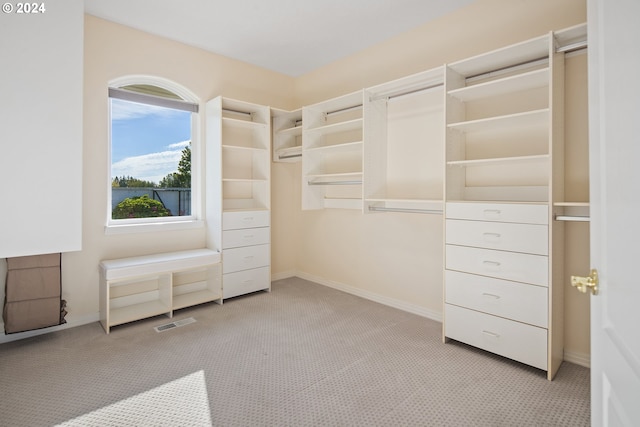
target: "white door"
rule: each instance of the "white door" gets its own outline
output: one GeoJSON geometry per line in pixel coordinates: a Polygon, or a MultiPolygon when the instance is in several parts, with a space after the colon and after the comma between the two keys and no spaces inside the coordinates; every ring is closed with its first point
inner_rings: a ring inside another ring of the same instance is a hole
{"type": "Polygon", "coordinates": [[[640,426],[640,167],[640,47],[640,0],[588,0],[590,147],[591,225],[591,266],[599,271],[600,293],[591,297],[591,383],[592,425],[597,426],[640,426]]]}

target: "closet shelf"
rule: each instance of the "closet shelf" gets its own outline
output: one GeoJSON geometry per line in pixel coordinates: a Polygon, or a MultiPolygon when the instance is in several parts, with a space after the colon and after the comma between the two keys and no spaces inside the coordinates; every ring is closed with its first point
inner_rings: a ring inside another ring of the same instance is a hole
{"type": "Polygon", "coordinates": [[[269,149],[265,147],[248,147],[236,145],[221,145],[222,149],[228,150],[247,151],[258,151],[258,152],[262,151],[266,151],[269,149]]]}
{"type": "Polygon", "coordinates": [[[549,125],[549,108],[536,110],[513,114],[468,121],[454,123],[446,125],[448,128],[464,132],[474,132],[498,129],[504,130],[511,128],[520,130],[525,127],[544,127],[549,125]]]}
{"type": "Polygon", "coordinates": [[[251,121],[227,117],[222,117],[222,122],[223,126],[227,126],[232,127],[250,129],[265,129],[268,125],[265,123],[251,121]]]}
{"type": "Polygon", "coordinates": [[[248,183],[259,182],[267,182],[268,180],[264,178],[257,178],[259,179],[253,178],[223,178],[222,181],[225,182],[239,182],[237,183],[244,182],[248,183]]]}
{"type": "Polygon", "coordinates": [[[542,161],[548,161],[550,157],[545,154],[543,155],[520,156],[516,157],[490,158],[486,159],[463,160],[455,161],[448,161],[446,165],[450,166],[468,167],[479,166],[485,166],[501,164],[533,162],[542,161]]]}
{"type": "Polygon", "coordinates": [[[200,291],[187,293],[179,295],[174,295],[173,300],[173,305],[174,309],[179,309],[192,306],[198,304],[219,300],[222,298],[222,294],[209,290],[205,289],[200,291]]]}
{"type": "Polygon", "coordinates": [[[354,142],[349,142],[329,145],[317,147],[313,147],[305,149],[304,151],[310,153],[338,152],[357,151],[362,150],[363,145],[363,141],[352,141],[354,142]]]}
{"type": "Polygon", "coordinates": [[[317,127],[304,130],[310,135],[315,134],[328,134],[344,132],[350,131],[361,130],[362,128],[363,120],[360,118],[327,125],[317,127]]]}
{"type": "Polygon", "coordinates": [[[545,68],[521,74],[461,88],[449,91],[449,95],[463,102],[475,101],[481,99],[542,87],[548,86],[549,82],[549,69],[545,68]]]}
{"type": "Polygon", "coordinates": [[[303,129],[301,124],[297,126],[280,130],[276,132],[276,135],[283,136],[298,136],[302,135],[302,131],[303,129]]]}

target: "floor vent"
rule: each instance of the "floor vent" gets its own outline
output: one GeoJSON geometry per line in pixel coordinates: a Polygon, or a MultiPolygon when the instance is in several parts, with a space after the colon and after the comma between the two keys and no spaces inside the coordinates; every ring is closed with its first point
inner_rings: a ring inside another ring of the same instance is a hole
{"type": "Polygon", "coordinates": [[[196,320],[192,317],[188,318],[187,318],[179,320],[166,324],[155,327],[156,332],[160,332],[175,328],[196,322],[196,320]]]}

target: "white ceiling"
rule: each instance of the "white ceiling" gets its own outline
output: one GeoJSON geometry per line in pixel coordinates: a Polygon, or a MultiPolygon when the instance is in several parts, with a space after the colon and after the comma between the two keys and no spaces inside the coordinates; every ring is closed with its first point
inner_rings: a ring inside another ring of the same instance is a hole
{"type": "Polygon", "coordinates": [[[437,18],[470,3],[475,0],[188,0],[84,0],[86,13],[138,29],[292,76],[299,76],[437,18]]]}

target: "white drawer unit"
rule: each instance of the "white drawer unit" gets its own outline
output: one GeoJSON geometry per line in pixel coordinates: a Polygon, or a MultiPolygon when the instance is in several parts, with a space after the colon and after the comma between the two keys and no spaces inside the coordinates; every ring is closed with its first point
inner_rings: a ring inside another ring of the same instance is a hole
{"type": "Polygon", "coordinates": [[[223,298],[230,298],[261,290],[270,290],[270,263],[271,259],[270,244],[270,218],[269,211],[263,210],[256,211],[232,211],[224,212],[222,217],[223,225],[222,237],[223,257],[223,298]]]}
{"type": "Polygon", "coordinates": [[[539,327],[546,328],[548,324],[548,292],[547,288],[460,272],[448,270],[445,273],[446,286],[445,291],[445,299],[446,303],[468,308],[497,316],[512,319],[539,327]]]}
{"type": "Polygon", "coordinates": [[[549,211],[547,204],[533,203],[488,203],[455,202],[446,204],[445,237],[445,310],[444,333],[446,338],[454,339],[544,370],[548,370],[548,340],[550,321],[549,211]]]}
{"type": "Polygon", "coordinates": [[[547,370],[547,329],[534,326],[464,308],[449,304],[445,304],[445,315],[447,320],[445,326],[445,335],[449,337],[471,345],[543,370],[547,370]]]}
{"type": "Polygon", "coordinates": [[[261,227],[270,227],[270,215],[269,211],[264,210],[262,211],[235,211],[223,212],[222,218],[223,230],[230,230],[261,227]]]}
{"type": "Polygon", "coordinates": [[[262,268],[249,269],[227,274],[224,275],[224,298],[230,298],[261,290],[268,288],[270,281],[270,267],[260,267],[262,268]]]}
{"type": "Polygon", "coordinates": [[[267,266],[270,264],[270,245],[266,244],[267,245],[258,245],[224,250],[223,255],[223,274],[235,272],[243,270],[267,266]]]}
{"type": "Polygon", "coordinates": [[[223,240],[223,249],[228,249],[232,248],[264,244],[268,244],[270,241],[270,227],[261,227],[259,228],[251,228],[231,230],[226,230],[222,232],[223,240]]]}
{"type": "Polygon", "coordinates": [[[451,244],[534,254],[541,255],[548,255],[548,227],[544,225],[524,224],[483,221],[474,221],[446,219],[446,243],[451,244]]]}
{"type": "Polygon", "coordinates": [[[446,245],[446,270],[453,270],[514,281],[542,286],[548,286],[548,257],[544,256],[486,249],[452,245],[446,245]]]}
{"type": "Polygon", "coordinates": [[[504,203],[474,203],[450,202],[446,204],[446,211],[447,219],[459,219],[515,223],[536,224],[547,225],[549,220],[548,204],[526,204],[504,203]]]}

